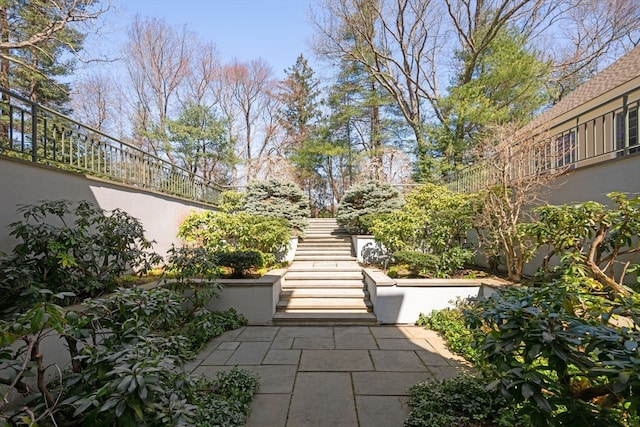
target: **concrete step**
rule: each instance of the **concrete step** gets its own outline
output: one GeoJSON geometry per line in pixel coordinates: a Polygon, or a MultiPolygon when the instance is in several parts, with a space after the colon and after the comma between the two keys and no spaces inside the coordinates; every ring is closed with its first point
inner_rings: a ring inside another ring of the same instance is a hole
{"type": "Polygon", "coordinates": [[[331,248],[321,248],[323,249],[315,248],[299,248],[296,252],[296,256],[302,255],[307,256],[317,255],[338,256],[351,256],[351,249],[331,248]]]}
{"type": "Polygon", "coordinates": [[[303,288],[316,289],[329,289],[333,288],[356,289],[362,290],[365,287],[362,281],[362,277],[353,276],[353,279],[318,279],[317,275],[312,278],[295,279],[290,277],[285,278],[283,289],[303,288]]]}
{"type": "Polygon", "coordinates": [[[345,326],[351,325],[372,326],[377,325],[377,319],[373,313],[300,313],[277,312],[272,320],[275,325],[286,325],[291,326],[295,325],[304,326],[318,325],[345,326]]]}
{"type": "Polygon", "coordinates": [[[309,287],[291,288],[287,287],[280,292],[280,299],[283,301],[301,298],[358,298],[361,300],[368,298],[368,293],[361,288],[345,288],[341,287],[327,288],[315,288],[309,287]]]}
{"type": "Polygon", "coordinates": [[[362,267],[355,262],[351,260],[349,261],[340,261],[336,262],[328,261],[294,261],[289,267],[287,273],[288,274],[303,272],[312,272],[314,273],[324,271],[337,274],[344,273],[351,273],[355,272],[361,275],[362,273],[362,267]]]}
{"type": "Polygon", "coordinates": [[[315,243],[324,242],[350,242],[351,239],[347,236],[341,235],[319,234],[305,234],[305,238],[299,242],[317,242],[315,243]]]}
{"type": "Polygon", "coordinates": [[[298,256],[297,254],[294,258],[294,261],[355,261],[356,259],[355,257],[343,255],[344,256],[322,255],[313,255],[311,256],[303,255],[298,256]]]}
{"type": "Polygon", "coordinates": [[[336,239],[334,240],[326,240],[314,241],[306,240],[298,242],[298,248],[307,246],[312,247],[322,247],[341,246],[350,247],[352,243],[348,240],[336,239]]]}
{"type": "Polygon", "coordinates": [[[362,298],[332,298],[321,297],[319,298],[295,298],[287,300],[280,300],[276,306],[276,310],[291,312],[309,310],[324,310],[347,311],[360,311],[365,312],[370,311],[372,306],[371,302],[362,298]]]}
{"type": "Polygon", "coordinates": [[[327,282],[330,281],[340,281],[344,280],[351,281],[357,281],[362,283],[363,278],[361,270],[357,271],[321,271],[318,270],[314,271],[288,271],[284,277],[285,279],[285,283],[291,283],[291,281],[314,281],[314,280],[327,282]]]}

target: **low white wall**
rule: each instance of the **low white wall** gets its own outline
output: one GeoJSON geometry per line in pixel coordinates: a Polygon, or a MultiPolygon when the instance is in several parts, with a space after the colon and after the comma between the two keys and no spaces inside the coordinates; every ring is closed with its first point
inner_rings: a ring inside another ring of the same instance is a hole
{"type": "Polygon", "coordinates": [[[233,308],[239,313],[245,316],[250,325],[267,325],[272,323],[280,293],[282,286],[282,279],[286,271],[285,269],[271,270],[263,276],[257,279],[240,279],[218,280],[223,286],[221,293],[215,298],[210,301],[207,307],[211,310],[226,310],[233,308]]]}
{"type": "Polygon", "coordinates": [[[386,250],[382,244],[375,241],[374,236],[368,235],[352,235],[352,253],[357,259],[359,263],[366,264],[384,264],[388,258],[388,255],[386,250]]]}
{"type": "Polygon", "coordinates": [[[492,280],[456,279],[392,279],[385,275],[382,271],[373,269],[364,269],[365,283],[373,305],[374,312],[380,324],[414,324],[422,313],[428,314],[435,310],[454,307],[457,299],[464,299],[469,297],[488,296],[501,284],[492,280]]]}

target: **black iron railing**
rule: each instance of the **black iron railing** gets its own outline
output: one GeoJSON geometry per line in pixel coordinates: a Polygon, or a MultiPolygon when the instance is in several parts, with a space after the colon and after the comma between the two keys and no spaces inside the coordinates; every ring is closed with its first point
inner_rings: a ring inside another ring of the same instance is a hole
{"type": "Polygon", "coordinates": [[[188,171],[167,161],[74,120],[53,110],[33,102],[4,88],[0,88],[0,154],[78,172],[137,187],[156,191],[210,204],[216,204],[220,194],[225,188],[188,171]]]}

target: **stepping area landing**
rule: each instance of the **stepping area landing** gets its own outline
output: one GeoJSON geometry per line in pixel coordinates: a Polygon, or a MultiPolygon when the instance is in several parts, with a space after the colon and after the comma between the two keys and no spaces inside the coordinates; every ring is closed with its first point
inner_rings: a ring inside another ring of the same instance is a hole
{"type": "Polygon", "coordinates": [[[250,326],[227,332],[213,340],[187,367],[192,374],[214,378],[217,372],[238,366],[258,374],[260,386],[252,404],[252,411],[246,426],[276,427],[339,426],[387,427],[402,426],[410,411],[407,394],[410,387],[420,381],[448,378],[471,370],[465,360],[449,352],[441,338],[435,332],[416,326],[250,326]]]}

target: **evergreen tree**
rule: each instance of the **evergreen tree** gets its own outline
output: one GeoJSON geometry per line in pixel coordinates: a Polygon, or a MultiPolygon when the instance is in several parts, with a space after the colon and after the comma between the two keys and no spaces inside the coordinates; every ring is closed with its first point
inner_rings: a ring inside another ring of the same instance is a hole
{"type": "Polygon", "coordinates": [[[170,142],[172,151],[176,153],[179,165],[194,174],[198,174],[212,181],[224,182],[228,181],[230,168],[234,161],[233,146],[226,136],[226,128],[223,120],[219,119],[211,109],[205,106],[194,104],[185,104],[177,120],[169,120],[167,124],[168,130],[168,138],[170,142]]]}
{"type": "MultiPolygon", "coordinates": [[[[448,94],[439,101],[441,116],[438,124],[427,128],[433,150],[428,154],[440,160],[437,166],[440,175],[444,176],[451,170],[461,167],[474,156],[472,151],[475,147],[479,136],[485,136],[488,128],[509,123],[522,125],[529,121],[539,109],[549,101],[550,97],[546,87],[551,71],[551,65],[540,60],[538,53],[527,48],[525,37],[512,30],[502,29],[485,50],[476,55],[470,50],[458,52],[459,65],[456,77],[449,88],[448,94]]],[[[434,167],[433,160],[429,160],[429,165],[422,165],[425,171],[430,167],[434,167]]]]}
{"type": "Polygon", "coordinates": [[[293,66],[285,70],[286,78],[279,84],[277,97],[283,106],[279,112],[279,119],[286,133],[287,140],[285,154],[289,154],[300,146],[311,134],[320,116],[320,103],[318,98],[320,94],[319,80],[314,77],[314,72],[303,55],[300,55],[293,66]]]}
{"type": "Polygon", "coordinates": [[[94,10],[94,1],[61,0],[56,2],[41,0],[0,0],[0,53],[3,57],[0,61],[0,85],[17,91],[40,103],[53,104],[59,107],[68,102],[69,85],[57,80],[72,73],[77,52],[82,48],[84,37],[75,24],[98,17],[104,10],[94,10]]]}

